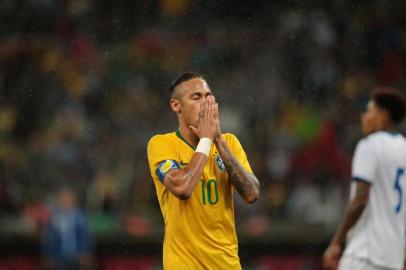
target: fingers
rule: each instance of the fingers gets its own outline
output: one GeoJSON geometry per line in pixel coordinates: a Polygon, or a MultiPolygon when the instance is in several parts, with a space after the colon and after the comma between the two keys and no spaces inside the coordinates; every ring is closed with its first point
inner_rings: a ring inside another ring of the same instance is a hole
{"type": "Polygon", "coordinates": [[[219,114],[218,103],[216,103],[212,106],[214,106],[215,115],[215,119],[218,120],[219,118],[219,114]]]}
{"type": "Polygon", "coordinates": [[[217,103],[215,101],[215,97],[213,96],[208,96],[206,99],[207,102],[209,107],[210,115],[211,116],[213,117],[215,113],[215,108],[214,108],[217,103]]]}
{"type": "Polygon", "coordinates": [[[203,101],[201,105],[200,116],[202,118],[204,118],[205,115],[206,105],[207,102],[205,101],[203,101]]]}
{"type": "Polygon", "coordinates": [[[215,103],[215,97],[211,95],[212,96],[208,96],[207,99],[210,105],[216,104],[215,103]]]}
{"type": "Polygon", "coordinates": [[[202,118],[206,118],[207,116],[211,117],[211,106],[215,105],[216,104],[214,96],[208,96],[201,104],[200,108],[199,117],[202,118]]]}
{"type": "Polygon", "coordinates": [[[218,133],[219,127],[218,121],[216,119],[217,110],[218,110],[214,97],[208,96],[201,102],[200,107],[199,118],[197,126],[189,126],[190,130],[199,137],[207,137],[213,140],[217,133],[218,133]]]}
{"type": "Polygon", "coordinates": [[[205,121],[209,123],[214,116],[213,113],[213,109],[212,100],[209,98],[207,98],[205,102],[205,116],[204,114],[205,121]]]}
{"type": "Polygon", "coordinates": [[[216,119],[220,118],[218,116],[219,113],[218,112],[218,103],[216,101],[214,96],[210,96],[207,98],[209,102],[213,107],[214,105],[215,111],[215,117],[216,119]]]}
{"type": "Polygon", "coordinates": [[[216,113],[215,104],[213,104],[210,106],[210,110],[211,118],[215,120],[216,118],[216,113]]]}
{"type": "Polygon", "coordinates": [[[210,108],[211,106],[209,100],[206,100],[206,117],[210,117],[210,108]]]}
{"type": "Polygon", "coordinates": [[[204,114],[204,102],[200,104],[199,118],[202,118],[204,114]]]}
{"type": "Polygon", "coordinates": [[[206,99],[207,116],[207,120],[210,124],[214,124],[213,123],[212,121],[216,119],[215,114],[215,107],[214,98],[212,96],[208,96],[206,99]]]}

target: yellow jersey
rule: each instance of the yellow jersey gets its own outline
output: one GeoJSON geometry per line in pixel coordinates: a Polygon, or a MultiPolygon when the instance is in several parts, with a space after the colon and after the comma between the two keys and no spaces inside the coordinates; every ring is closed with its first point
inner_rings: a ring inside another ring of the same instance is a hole
{"type": "MultiPolygon", "coordinates": [[[[209,269],[218,270],[222,269],[231,270],[241,269],[238,253],[238,244],[234,219],[233,186],[229,180],[222,160],[214,144],[211,149],[208,161],[205,166],[201,177],[191,196],[188,200],[180,200],[163,186],[163,179],[166,173],[172,169],[185,167],[191,159],[195,149],[183,139],[180,133],[176,131],[162,135],[157,135],[151,138],[148,144],[147,151],[150,169],[165,226],[165,232],[163,246],[163,265],[165,270],[190,270],[209,269]]],[[[233,134],[228,133],[223,136],[230,150],[247,171],[252,172],[245,153],[239,141],[233,134]]]]}

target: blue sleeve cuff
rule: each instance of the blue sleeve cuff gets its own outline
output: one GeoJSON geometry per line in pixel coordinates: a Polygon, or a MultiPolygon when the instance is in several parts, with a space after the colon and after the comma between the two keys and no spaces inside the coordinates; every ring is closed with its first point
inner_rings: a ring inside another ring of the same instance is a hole
{"type": "Polygon", "coordinates": [[[174,160],[163,160],[158,166],[156,170],[156,174],[160,181],[163,183],[164,178],[166,174],[170,171],[174,169],[179,169],[181,168],[178,162],[174,160]]]}
{"type": "Polygon", "coordinates": [[[354,176],[353,175],[352,180],[359,182],[358,181],[366,183],[372,185],[372,181],[362,177],[354,176]]]}

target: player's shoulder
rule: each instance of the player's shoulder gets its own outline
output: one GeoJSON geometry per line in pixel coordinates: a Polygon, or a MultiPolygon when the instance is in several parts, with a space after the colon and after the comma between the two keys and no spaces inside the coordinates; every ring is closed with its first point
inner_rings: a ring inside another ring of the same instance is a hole
{"type": "Polygon", "coordinates": [[[148,147],[152,146],[153,145],[160,144],[164,144],[172,141],[175,137],[175,132],[168,132],[170,133],[161,134],[157,134],[151,137],[148,142],[148,147]]]}
{"type": "Polygon", "coordinates": [[[403,146],[401,147],[406,146],[406,141],[405,137],[401,134],[396,132],[381,131],[377,131],[366,136],[359,141],[357,145],[357,148],[368,149],[379,149],[384,145],[388,146],[389,145],[393,146],[395,145],[398,147],[403,146]]]}
{"type": "Polygon", "coordinates": [[[237,136],[232,133],[224,133],[222,134],[223,138],[228,146],[232,149],[239,149],[243,146],[237,137],[237,136]]]}
{"type": "Polygon", "coordinates": [[[373,147],[374,144],[382,139],[382,134],[379,132],[375,132],[370,134],[369,134],[360,139],[357,144],[357,148],[362,148],[369,147],[367,148],[373,147]]]}
{"type": "Polygon", "coordinates": [[[236,140],[237,138],[235,134],[231,133],[223,133],[222,135],[225,140],[236,140]]]}
{"type": "Polygon", "coordinates": [[[379,133],[381,132],[375,132],[370,134],[369,134],[360,139],[360,143],[370,143],[376,140],[381,138],[382,136],[383,135],[379,133]]]}
{"type": "Polygon", "coordinates": [[[238,138],[232,133],[223,133],[222,136],[223,138],[228,144],[233,143],[237,141],[238,143],[238,138]]]}
{"type": "Polygon", "coordinates": [[[379,131],[372,133],[363,138],[362,141],[372,143],[383,140],[397,139],[401,139],[404,140],[405,138],[401,133],[394,131],[379,131]]]}

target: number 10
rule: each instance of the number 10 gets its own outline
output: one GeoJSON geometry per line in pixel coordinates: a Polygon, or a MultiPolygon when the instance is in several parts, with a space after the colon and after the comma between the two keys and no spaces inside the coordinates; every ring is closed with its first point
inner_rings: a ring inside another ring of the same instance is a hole
{"type": "Polygon", "coordinates": [[[214,205],[218,202],[219,198],[217,182],[215,179],[212,179],[208,180],[207,185],[204,180],[205,179],[201,179],[202,189],[202,201],[205,206],[206,202],[206,197],[209,204],[214,205]],[[212,192],[214,192],[214,196],[213,197],[212,192]]]}

